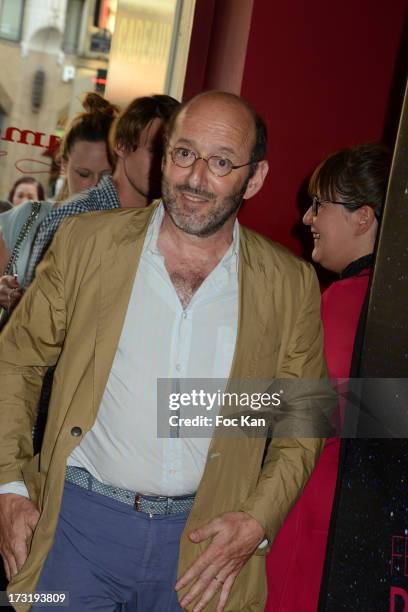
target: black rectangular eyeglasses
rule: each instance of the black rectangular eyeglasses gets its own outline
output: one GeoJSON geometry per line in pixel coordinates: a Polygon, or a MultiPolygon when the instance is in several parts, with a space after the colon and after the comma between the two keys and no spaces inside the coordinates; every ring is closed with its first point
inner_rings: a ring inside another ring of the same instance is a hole
{"type": "Polygon", "coordinates": [[[312,199],[312,214],[314,217],[318,215],[319,207],[324,203],[328,203],[345,206],[346,208],[355,209],[360,208],[363,204],[356,203],[350,202],[343,202],[331,200],[322,200],[315,195],[312,199]]]}

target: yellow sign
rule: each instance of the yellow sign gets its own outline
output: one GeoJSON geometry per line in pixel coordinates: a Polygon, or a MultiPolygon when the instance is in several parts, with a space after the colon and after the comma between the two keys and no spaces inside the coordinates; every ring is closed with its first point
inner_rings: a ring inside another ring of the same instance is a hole
{"type": "Polygon", "coordinates": [[[166,77],[170,55],[177,4],[177,0],[120,0],[118,4],[115,30],[112,41],[107,81],[106,96],[109,100],[118,104],[124,108],[133,98],[154,93],[164,93],[165,89],[166,77]]]}

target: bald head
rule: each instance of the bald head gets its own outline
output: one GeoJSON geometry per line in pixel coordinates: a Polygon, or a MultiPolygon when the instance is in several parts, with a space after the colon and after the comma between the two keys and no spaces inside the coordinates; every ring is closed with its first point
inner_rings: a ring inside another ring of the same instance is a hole
{"type": "Polygon", "coordinates": [[[187,112],[193,110],[207,107],[213,109],[217,108],[222,109],[228,109],[236,111],[244,120],[246,119],[254,123],[254,117],[255,113],[248,103],[235,94],[227,92],[213,90],[209,91],[203,92],[195,96],[183,105],[182,111],[187,112]]]}
{"type": "Polygon", "coordinates": [[[214,90],[201,93],[181,105],[173,115],[166,129],[166,139],[168,143],[178,122],[187,117],[194,119],[204,116],[213,118],[215,124],[220,117],[228,117],[230,127],[246,131],[248,140],[250,160],[252,162],[251,173],[256,169],[256,163],[266,157],[267,133],[265,123],[247,101],[232,93],[214,90]]]}
{"type": "Polygon", "coordinates": [[[162,196],[166,214],[176,228],[185,234],[190,234],[203,239],[223,234],[227,241],[231,240],[233,224],[242,201],[255,195],[262,186],[268,170],[268,163],[263,157],[265,150],[263,145],[261,153],[257,158],[258,128],[263,137],[259,140],[265,144],[265,132],[263,125],[249,105],[233,94],[214,91],[201,94],[186,103],[173,119],[167,136],[166,151],[163,160],[162,196]]]}

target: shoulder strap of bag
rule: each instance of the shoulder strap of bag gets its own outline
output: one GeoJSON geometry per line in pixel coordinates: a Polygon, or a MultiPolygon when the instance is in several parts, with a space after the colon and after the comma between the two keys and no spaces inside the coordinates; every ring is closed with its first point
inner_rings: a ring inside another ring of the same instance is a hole
{"type": "Polygon", "coordinates": [[[23,225],[21,229],[13,249],[9,260],[4,272],[4,275],[12,274],[13,270],[13,264],[15,264],[18,259],[20,252],[22,246],[25,241],[34,222],[37,218],[40,212],[41,208],[41,202],[32,202],[32,208],[29,216],[23,225]]]}

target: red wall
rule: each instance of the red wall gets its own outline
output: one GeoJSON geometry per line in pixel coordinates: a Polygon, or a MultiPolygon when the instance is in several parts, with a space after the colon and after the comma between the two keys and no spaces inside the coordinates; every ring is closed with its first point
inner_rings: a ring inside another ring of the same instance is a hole
{"type": "MultiPolygon", "coordinates": [[[[395,79],[395,68],[400,49],[405,17],[408,6],[407,0],[345,0],[338,2],[323,0],[288,0],[282,1],[254,0],[241,92],[266,120],[269,132],[269,175],[261,193],[246,203],[240,214],[240,221],[301,253],[301,242],[308,233],[301,227],[295,227],[301,216],[301,208],[307,205],[307,199],[299,191],[307,176],[325,155],[341,147],[382,138],[385,124],[394,125],[387,111],[394,78],[394,101],[398,101],[401,88],[401,65],[399,78],[395,79]]],[[[212,79],[208,73],[214,58],[205,66],[203,47],[196,44],[194,29],[186,81],[186,97],[196,92],[212,79]],[[205,74],[205,80],[197,79],[198,74],[205,74]]],[[[202,3],[198,0],[195,30],[201,34],[212,27],[214,13],[199,12],[202,3]]],[[[248,0],[236,0],[240,6],[248,0]]],[[[214,30],[211,48],[214,44],[214,30]]]]}

